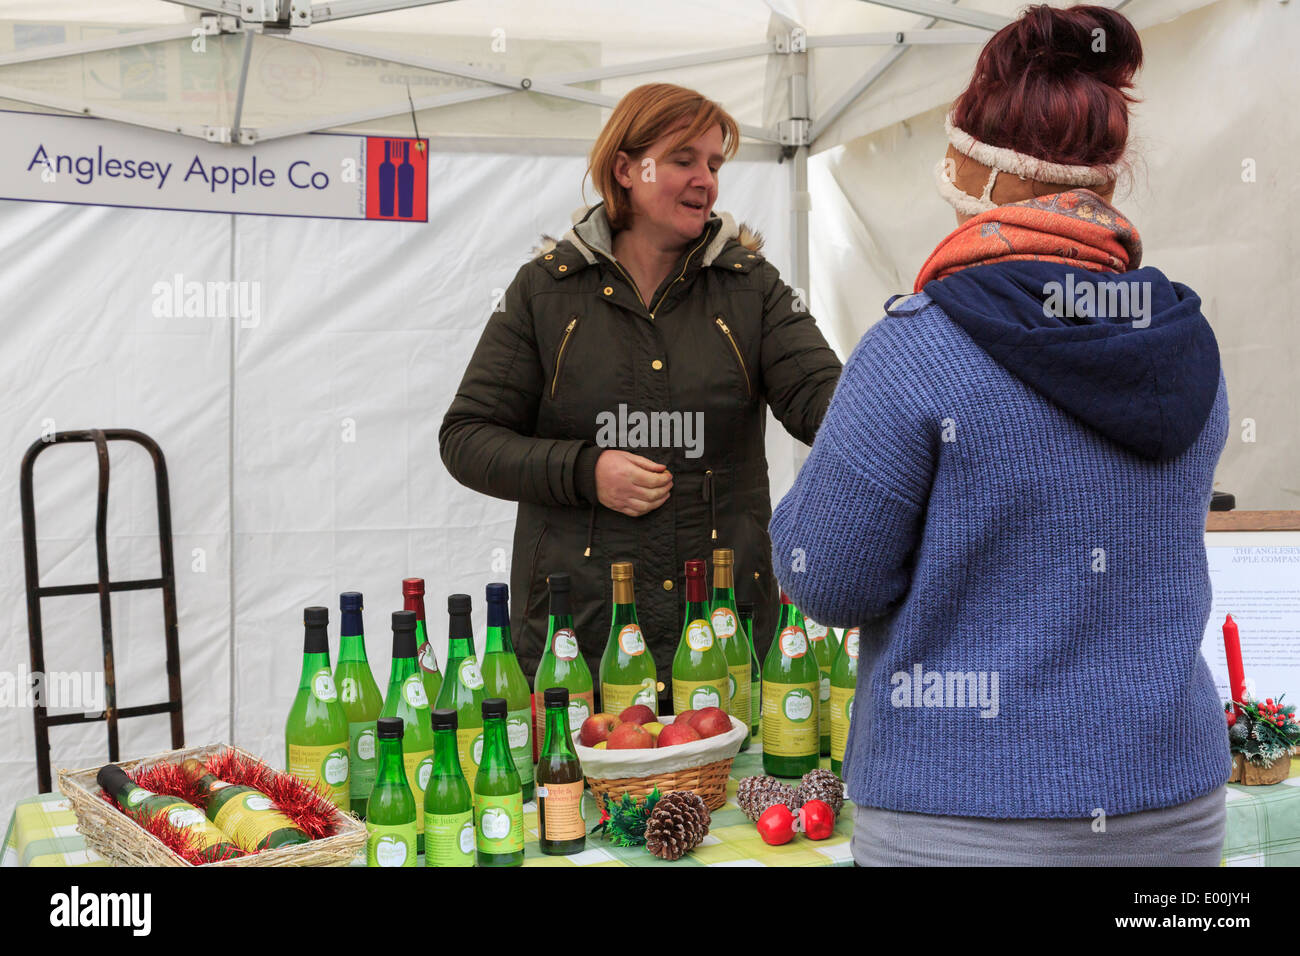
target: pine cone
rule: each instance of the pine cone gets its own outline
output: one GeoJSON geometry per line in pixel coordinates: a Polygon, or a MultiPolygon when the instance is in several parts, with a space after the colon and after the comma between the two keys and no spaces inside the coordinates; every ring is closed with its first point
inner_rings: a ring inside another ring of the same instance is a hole
{"type": "Polygon", "coordinates": [[[770,776],[752,776],[743,779],[738,785],[737,794],[737,802],[740,808],[750,820],[756,822],[765,810],[776,804],[785,804],[792,812],[799,809],[806,799],[794,788],[770,776]]]}
{"type": "Polygon", "coordinates": [[[711,820],[711,816],[701,797],[692,790],[672,791],[659,800],[647,821],[645,834],[647,850],[656,856],[669,861],[677,860],[699,844],[707,833],[711,820]]]}
{"type": "Polygon", "coordinates": [[[844,782],[830,770],[819,768],[805,774],[798,789],[801,805],[811,800],[821,800],[828,805],[837,817],[844,805],[844,782]]]}

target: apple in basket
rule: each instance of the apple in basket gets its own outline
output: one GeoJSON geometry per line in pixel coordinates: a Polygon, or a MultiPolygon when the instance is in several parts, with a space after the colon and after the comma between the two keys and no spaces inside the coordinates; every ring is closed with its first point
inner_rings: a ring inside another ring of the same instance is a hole
{"type": "Polygon", "coordinates": [[[690,721],[690,726],[703,738],[713,737],[731,731],[732,727],[730,719],[725,711],[717,707],[708,707],[695,712],[690,721]]]}
{"type": "Polygon", "coordinates": [[[642,725],[657,721],[655,713],[647,706],[643,704],[636,704],[625,709],[620,713],[618,718],[620,722],[642,725]]]}
{"type": "Polygon", "coordinates": [[[585,720],[581,726],[579,736],[579,743],[584,746],[592,747],[608,738],[613,730],[618,724],[618,718],[611,714],[602,712],[593,715],[585,720]]]}
{"type": "Polygon", "coordinates": [[[607,750],[626,749],[639,749],[654,748],[656,744],[655,737],[638,724],[632,723],[621,723],[610,733],[607,742],[607,750]]]}
{"type": "Polygon", "coordinates": [[[665,726],[658,736],[658,747],[663,748],[694,741],[702,739],[701,735],[692,727],[688,724],[677,721],[665,726]]]}

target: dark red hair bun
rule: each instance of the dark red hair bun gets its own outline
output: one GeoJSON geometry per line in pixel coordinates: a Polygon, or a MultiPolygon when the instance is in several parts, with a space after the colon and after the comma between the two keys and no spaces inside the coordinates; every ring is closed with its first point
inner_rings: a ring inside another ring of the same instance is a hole
{"type": "Polygon", "coordinates": [[[1027,8],[1022,16],[996,33],[980,52],[971,82],[954,105],[954,124],[986,144],[1010,149],[1051,162],[1071,165],[1102,166],[1120,161],[1128,138],[1128,108],[1136,99],[1127,92],[1142,61],[1141,41],[1135,28],[1122,14],[1102,6],[1083,5],[1062,9],[1039,5],[1027,8]]]}

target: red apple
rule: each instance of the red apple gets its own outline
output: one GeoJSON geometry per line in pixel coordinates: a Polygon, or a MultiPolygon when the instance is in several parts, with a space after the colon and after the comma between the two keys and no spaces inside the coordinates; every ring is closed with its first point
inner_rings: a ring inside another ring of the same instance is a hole
{"type": "Polygon", "coordinates": [[[645,705],[633,705],[622,711],[619,716],[620,721],[626,723],[633,723],[640,725],[656,721],[657,717],[651,708],[645,705]]]}
{"type": "Polygon", "coordinates": [[[733,728],[730,719],[725,711],[717,707],[707,707],[696,712],[691,719],[690,726],[703,738],[711,737],[729,732],[733,728]]]}
{"type": "Polygon", "coordinates": [[[680,724],[676,722],[666,726],[660,733],[658,739],[659,748],[685,743],[702,739],[699,733],[688,724],[680,724]]]}
{"type": "Polygon", "coordinates": [[[637,749],[654,748],[656,744],[655,737],[644,729],[641,725],[633,723],[620,723],[610,734],[607,740],[607,750],[626,749],[637,749]]]}
{"type": "Polygon", "coordinates": [[[692,710],[686,710],[679,714],[674,719],[674,723],[680,725],[689,726],[691,720],[698,711],[692,710]]]}
{"type": "Polygon", "coordinates": [[[579,743],[584,746],[593,747],[598,743],[607,739],[618,724],[618,718],[611,714],[602,712],[593,715],[586,719],[580,728],[579,743]]]}

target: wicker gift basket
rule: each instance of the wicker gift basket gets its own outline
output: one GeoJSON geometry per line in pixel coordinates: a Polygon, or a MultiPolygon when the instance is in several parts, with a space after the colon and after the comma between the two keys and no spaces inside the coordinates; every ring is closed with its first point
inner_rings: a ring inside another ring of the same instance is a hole
{"type": "MultiPolygon", "coordinates": [[[[750,731],[750,726],[731,716],[732,731],[724,734],[660,749],[641,749],[599,750],[579,744],[577,732],[573,739],[587,782],[600,805],[607,795],[618,800],[625,792],[636,798],[646,797],[656,787],[663,793],[679,790],[691,790],[700,795],[709,811],[717,810],[725,803],[727,785],[733,760],[750,731]]],[[[661,723],[670,724],[674,717],[660,717],[661,723]]]]}
{"type": "MultiPolygon", "coordinates": [[[[78,770],[60,770],[58,776],[59,790],[70,799],[78,820],[77,829],[85,838],[87,846],[116,866],[193,866],[155,836],[102,797],[96,779],[100,766],[78,770]]],[[[317,840],[206,864],[212,866],[349,866],[365,848],[367,832],[364,824],[357,818],[339,811],[336,833],[317,840]]],[[[226,749],[246,759],[261,762],[259,758],[239,748],[220,743],[165,752],[137,760],[117,762],[124,770],[130,771],[143,765],[180,762],[191,757],[203,761],[226,749]]]]}

